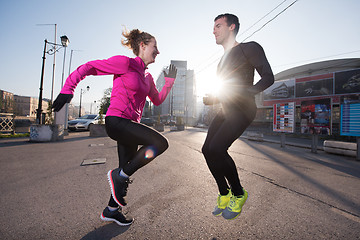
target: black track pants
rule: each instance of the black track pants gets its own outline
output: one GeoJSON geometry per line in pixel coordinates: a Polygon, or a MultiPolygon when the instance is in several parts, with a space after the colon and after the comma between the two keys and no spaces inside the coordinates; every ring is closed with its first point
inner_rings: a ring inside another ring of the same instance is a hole
{"type": "MultiPolygon", "coordinates": [[[[117,142],[119,163],[119,168],[123,169],[126,174],[130,176],[140,168],[151,162],[154,158],[163,153],[168,147],[168,140],[160,133],[151,128],[140,123],[135,122],[128,119],[112,116],[107,116],[105,121],[106,123],[106,130],[109,137],[117,142]],[[139,145],[143,146],[138,150],[139,145]]],[[[112,198],[110,198],[109,206],[116,207],[118,206],[112,198]]]]}
{"type": "Polygon", "coordinates": [[[223,111],[223,110],[218,113],[213,120],[209,128],[205,142],[202,148],[203,153],[210,171],[214,177],[221,195],[225,195],[228,193],[228,189],[231,189],[234,195],[240,195],[242,191],[238,174],[235,163],[227,151],[234,141],[240,137],[241,135],[251,123],[255,117],[256,113],[256,107],[255,103],[251,103],[251,104],[242,109],[234,109],[223,111]]]}

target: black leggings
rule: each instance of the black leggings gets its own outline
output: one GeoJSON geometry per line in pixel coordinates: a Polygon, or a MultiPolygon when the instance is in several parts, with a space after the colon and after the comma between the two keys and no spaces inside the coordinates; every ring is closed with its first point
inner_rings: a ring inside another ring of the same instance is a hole
{"type": "Polygon", "coordinates": [[[256,107],[255,102],[252,102],[243,109],[228,109],[225,111],[221,110],[214,118],[208,130],[207,136],[204,144],[202,150],[208,166],[218,186],[219,191],[221,195],[226,195],[229,189],[231,189],[235,196],[241,195],[242,189],[234,161],[228,153],[228,149],[236,139],[238,139],[255,118],[256,112],[256,107]],[[231,187],[229,188],[228,183],[231,187]]]}
{"type": "MultiPolygon", "coordinates": [[[[131,120],[113,116],[107,116],[105,120],[107,133],[109,137],[117,142],[117,146],[119,162],[119,168],[122,169],[129,176],[136,172],[136,171],[150,162],[156,157],[164,152],[168,147],[168,141],[162,134],[147,126],[140,123],[135,122],[131,120]],[[139,150],[138,148],[139,144],[143,146],[139,150]]],[[[119,205],[110,197],[109,206],[116,207],[119,205]]]]}

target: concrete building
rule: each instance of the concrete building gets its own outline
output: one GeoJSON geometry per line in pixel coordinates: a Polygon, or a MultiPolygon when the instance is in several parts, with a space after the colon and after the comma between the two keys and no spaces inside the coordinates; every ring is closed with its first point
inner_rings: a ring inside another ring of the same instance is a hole
{"type": "MultiPolygon", "coordinates": [[[[71,103],[69,105],[68,112],[68,116],[69,120],[71,120],[75,119],[79,117],[79,106],[76,106],[71,103]]],[[[81,116],[84,116],[86,114],[85,109],[84,107],[81,107],[81,116]]]]}
{"type": "MultiPolygon", "coordinates": [[[[15,110],[16,108],[15,113],[19,116],[25,116],[32,117],[36,117],[36,111],[38,107],[38,98],[24,96],[14,95],[14,99],[16,104],[15,110]]],[[[48,101],[44,100],[43,100],[42,104],[42,108],[43,112],[46,112],[48,107],[48,101]]]]}
{"type": "MultiPolygon", "coordinates": [[[[36,111],[38,107],[38,98],[25,96],[13,95],[14,97],[14,112],[16,116],[24,116],[36,118],[36,111]]],[[[70,103],[69,106],[69,119],[71,120],[77,118],[79,115],[79,106],[74,106],[74,105],[70,103]]],[[[42,109],[44,114],[48,111],[49,99],[43,99],[42,105],[42,109]]],[[[85,109],[82,107],[81,111],[82,115],[85,115],[85,109]]]]}
{"type": "Polygon", "coordinates": [[[360,58],[352,58],[348,59],[341,59],[317,62],[296,67],[283,71],[275,75],[275,83],[263,92],[256,96],[258,109],[257,116],[251,127],[267,131],[273,131],[274,114],[273,110],[275,104],[286,104],[293,101],[295,108],[295,128],[294,133],[310,133],[308,128],[305,123],[311,121],[314,128],[318,128],[318,132],[326,133],[326,135],[336,135],[340,134],[341,109],[341,104],[347,101],[360,101],[360,58]],[[311,112],[310,120],[304,118],[305,112],[310,106],[321,107],[320,112],[315,113],[311,112]],[[321,116],[327,115],[325,119],[321,116]]]}
{"type": "MultiPolygon", "coordinates": [[[[160,115],[162,120],[165,121],[175,120],[180,117],[186,125],[194,125],[197,119],[196,110],[196,83],[195,79],[194,70],[187,70],[187,61],[176,61],[172,60],[171,64],[175,65],[177,69],[177,75],[175,83],[171,91],[164,102],[159,106],[154,106],[154,115],[156,116],[160,115]]],[[[165,83],[164,75],[162,72],[156,81],[156,85],[159,90],[161,90],[165,83]]]]}
{"type": "Polygon", "coordinates": [[[14,103],[15,105],[14,99],[14,95],[13,93],[2,90],[0,90],[0,112],[3,113],[13,113],[14,109],[14,103]]]}
{"type": "MultiPolygon", "coordinates": [[[[23,96],[16,95],[12,93],[2,90],[0,90],[0,110],[1,112],[12,113],[16,115],[17,116],[21,116],[36,117],[36,110],[38,107],[38,98],[23,96]]],[[[42,107],[44,113],[47,111],[48,105],[49,100],[43,98],[42,107]]]]}

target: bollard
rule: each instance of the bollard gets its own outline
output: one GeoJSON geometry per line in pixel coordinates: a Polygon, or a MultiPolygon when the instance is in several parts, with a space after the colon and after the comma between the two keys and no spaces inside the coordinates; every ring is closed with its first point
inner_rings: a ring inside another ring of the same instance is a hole
{"type": "Polygon", "coordinates": [[[318,135],[317,134],[313,134],[312,137],[312,143],[311,150],[312,148],[311,152],[313,153],[317,153],[318,137],[318,135]]]}
{"type": "Polygon", "coordinates": [[[281,148],[284,148],[285,146],[285,134],[283,131],[280,136],[281,138],[281,148]]]}
{"type": "Polygon", "coordinates": [[[355,138],[357,139],[357,151],[356,160],[360,161],[360,137],[355,138]]]}

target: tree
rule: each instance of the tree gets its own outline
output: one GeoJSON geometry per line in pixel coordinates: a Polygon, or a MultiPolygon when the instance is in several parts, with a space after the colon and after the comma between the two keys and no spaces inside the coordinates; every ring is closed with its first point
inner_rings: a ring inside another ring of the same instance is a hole
{"type": "Polygon", "coordinates": [[[104,91],[104,94],[101,100],[99,112],[100,118],[100,123],[104,122],[103,121],[103,115],[106,115],[106,113],[110,105],[110,100],[112,89],[111,87],[104,91]]]}
{"type": "Polygon", "coordinates": [[[52,104],[50,100],[48,103],[47,113],[46,111],[45,125],[46,124],[53,124],[54,122],[52,107],[52,104]]]}

